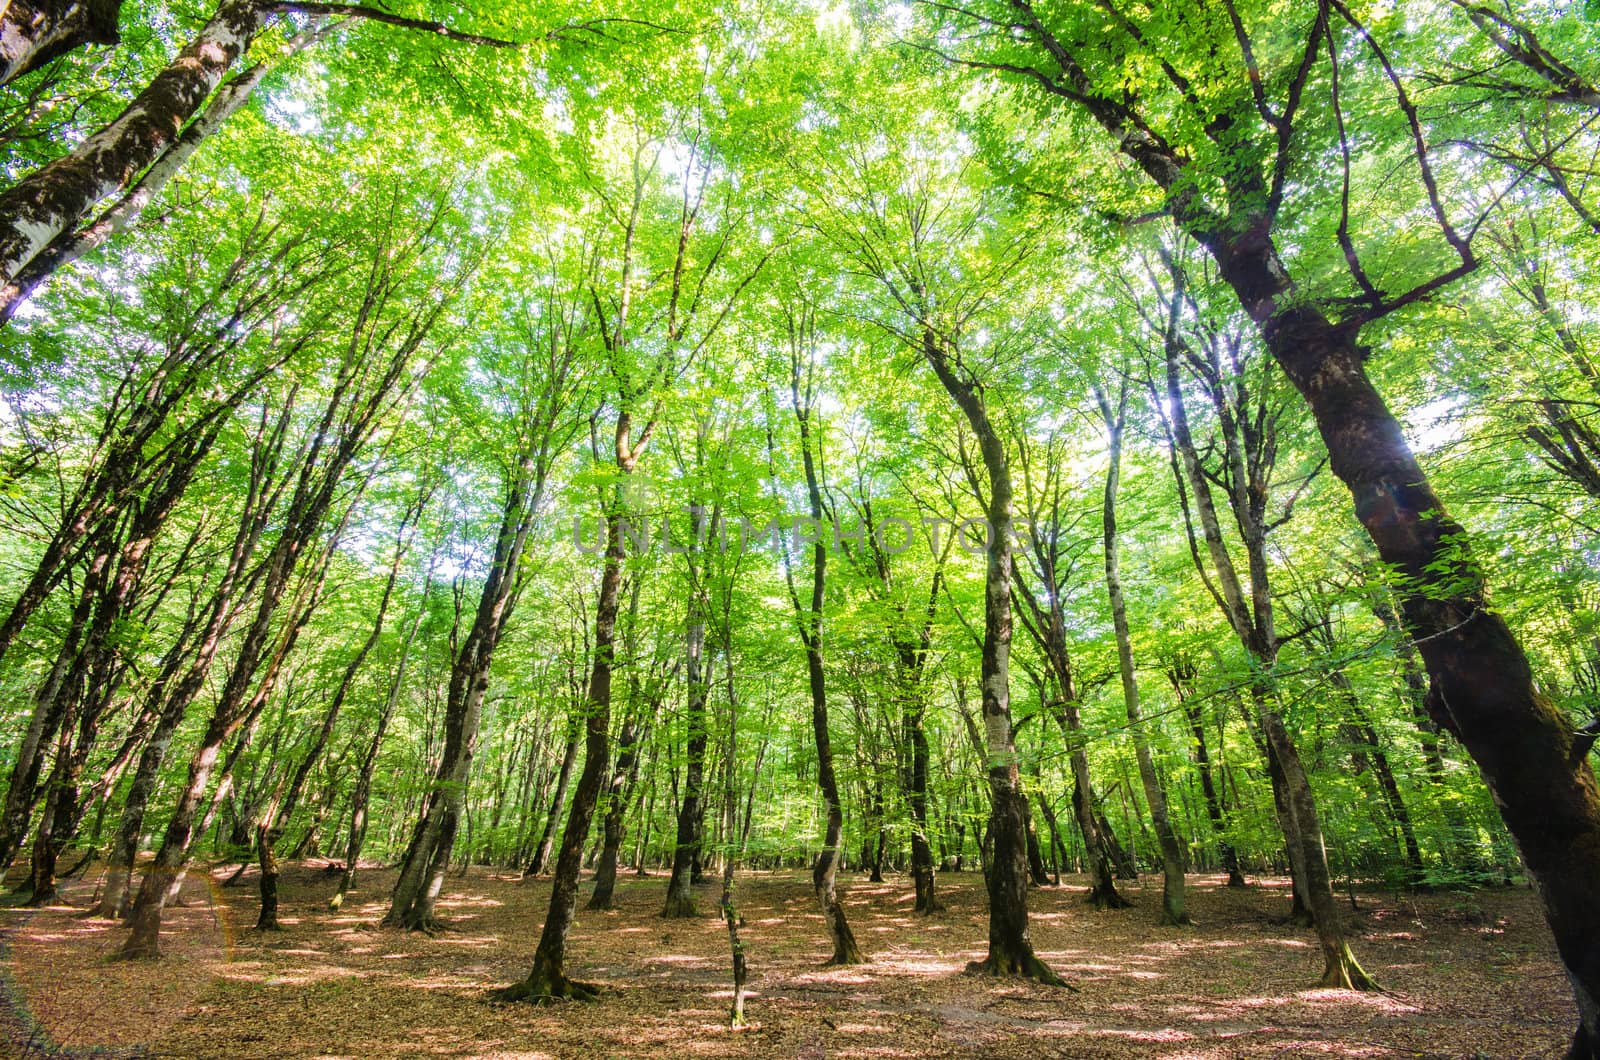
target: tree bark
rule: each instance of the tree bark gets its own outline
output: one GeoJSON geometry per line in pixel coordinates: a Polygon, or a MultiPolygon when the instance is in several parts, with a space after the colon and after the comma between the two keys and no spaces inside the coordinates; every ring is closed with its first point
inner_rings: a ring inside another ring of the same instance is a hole
{"type": "Polygon", "coordinates": [[[329,903],[330,910],[338,911],[349,891],[353,889],[362,848],[365,842],[368,823],[367,813],[372,783],[386,731],[399,702],[411,649],[427,611],[427,603],[433,583],[433,573],[430,568],[421,596],[421,602],[400,647],[388,693],[364,755],[351,796],[350,818],[344,867],[338,888],[329,903]]]}
{"type": "MultiPolygon", "coordinates": [[[[545,922],[528,977],[496,993],[499,1000],[545,1003],[557,1000],[591,1000],[599,995],[596,987],[569,978],[565,971],[566,944],[576,909],[581,860],[607,765],[612,681],[615,658],[615,629],[625,553],[619,490],[606,517],[606,550],[600,589],[596,607],[595,648],[585,712],[585,761],[561,843],[545,922]]],[[[632,419],[626,411],[620,411],[617,420],[615,455],[618,471],[625,476],[633,472],[653,424],[647,425],[637,442],[632,437],[632,419]]]]}
{"type": "Polygon", "coordinates": [[[138,94],[114,121],[82,142],[75,149],[15,183],[0,196],[0,284],[11,284],[28,264],[62,234],[71,233],[99,202],[123,189],[165,152],[271,16],[266,5],[254,0],[225,0],[188,46],[138,94]]]}
{"type": "Polygon", "coordinates": [[[531,859],[524,869],[524,876],[536,876],[542,874],[548,866],[554,843],[554,837],[560,824],[561,813],[565,805],[572,773],[581,744],[582,727],[577,716],[573,715],[568,722],[568,737],[558,775],[555,792],[543,825],[540,838],[531,859]]]}
{"type": "Polygon", "coordinates": [[[1227,887],[1245,887],[1246,881],[1240,869],[1237,854],[1227,835],[1224,810],[1215,779],[1206,737],[1201,706],[1190,698],[1186,672],[1188,665],[1180,661],[1172,661],[1166,673],[1188,721],[1194,744],[1194,760],[1213,833],[1217,839],[1222,866],[1227,875],[1227,887]]]}
{"type": "Polygon", "coordinates": [[[701,851],[702,790],[707,744],[706,705],[709,675],[703,672],[706,622],[703,592],[693,550],[699,539],[703,513],[698,503],[691,508],[691,542],[688,555],[690,580],[685,650],[686,698],[686,755],[685,778],[677,819],[677,828],[673,864],[662,915],[667,918],[694,917],[697,913],[691,884],[701,851]]]}
{"type": "Polygon", "coordinates": [[[1106,396],[1096,391],[1108,434],[1109,452],[1103,502],[1103,536],[1105,579],[1116,641],[1120,681],[1141,779],[1163,862],[1163,925],[1183,925],[1191,922],[1185,910],[1183,852],[1169,819],[1166,796],[1155,769],[1142,714],[1129,627],[1121,580],[1116,508],[1127,392],[1124,388],[1114,411],[1106,396]]]}
{"type": "Polygon", "coordinates": [[[0,84],[4,84],[35,70],[63,55],[88,45],[114,45],[121,42],[118,28],[121,0],[11,0],[0,17],[0,84]]]}
{"type": "Polygon", "coordinates": [[[586,908],[596,910],[614,909],[614,895],[620,847],[623,837],[623,825],[639,763],[639,750],[649,726],[631,718],[619,733],[617,757],[606,799],[606,812],[603,821],[603,846],[595,876],[593,892],[586,908]]]}
{"type": "Polygon", "coordinates": [[[384,925],[412,930],[431,930],[437,925],[433,912],[448,867],[457,828],[466,806],[466,793],[476,746],[484,696],[488,688],[494,655],[515,606],[521,561],[545,490],[566,368],[556,356],[551,377],[545,381],[553,408],[532,410],[511,480],[506,486],[492,563],[479,598],[473,622],[452,663],[444,720],[444,743],[433,786],[412,843],[401,866],[384,925]]]}
{"type": "MultiPolygon", "coordinates": [[[[825,820],[822,844],[812,868],[813,889],[819,901],[833,947],[828,965],[854,965],[864,960],[837,893],[843,816],[832,750],[823,655],[824,609],[827,571],[827,548],[822,539],[824,507],[811,430],[815,397],[808,386],[802,388],[802,357],[810,354],[810,332],[796,331],[791,340],[790,378],[810,510],[818,535],[812,549],[812,576],[809,602],[804,606],[796,590],[790,566],[784,565],[806,659],[813,739],[816,747],[818,785],[823,801],[825,820]]],[[[807,330],[812,318],[806,317],[807,330]]]]}
{"type": "Polygon", "coordinates": [[[1035,955],[1028,929],[1026,845],[1027,824],[1009,703],[1009,663],[1012,627],[1011,604],[1013,520],[1012,513],[1013,488],[1009,461],[1003,442],[990,421],[980,389],[972,379],[963,376],[930,326],[924,329],[922,353],[975,434],[988,481],[984,635],[982,645],[981,684],[988,783],[991,806],[989,836],[992,852],[984,867],[989,903],[989,950],[985,959],[969,965],[969,971],[996,976],[1020,976],[1059,986],[1067,984],[1035,955]]]}

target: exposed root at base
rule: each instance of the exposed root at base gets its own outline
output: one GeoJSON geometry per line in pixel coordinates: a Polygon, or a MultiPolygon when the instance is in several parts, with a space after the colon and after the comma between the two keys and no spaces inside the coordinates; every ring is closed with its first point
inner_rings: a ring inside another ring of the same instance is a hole
{"type": "Polygon", "coordinates": [[[450,930],[446,922],[430,916],[425,918],[392,920],[386,917],[381,923],[380,927],[416,932],[422,932],[433,938],[450,930]]]}
{"type": "Polygon", "coordinates": [[[1327,963],[1319,984],[1321,987],[1388,994],[1379,984],[1366,973],[1359,963],[1346,947],[1338,959],[1330,959],[1327,963]]]}
{"type": "Polygon", "coordinates": [[[507,1003],[518,1002],[543,1005],[569,1001],[596,1001],[601,990],[598,986],[569,979],[561,975],[540,975],[530,977],[513,985],[490,993],[490,1000],[507,1003]]]}
{"type": "Polygon", "coordinates": [[[1056,974],[1035,955],[1030,953],[1020,958],[990,956],[981,961],[970,962],[965,969],[965,974],[976,975],[998,978],[1024,978],[1034,980],[1044,985],[1064,988],[1076,994],[1080,989],[1056,974]]]}
{"type": "Polygon", "coordinates": [[[162,957],[158,945],[152,944],[147,946],[132,947],[125,946],[111,955],[108,959],[115,962],[132,961],[153,961],[158,960],[162,957]]]}
{"type": "Polygon", "coordinates": [[[1104,888],[1094,887],[1086,895],[1084,901],[1099,910],[1131,908],[1133,903],[1121,895],[1114,887],[1109,886],[1104,888]]]}

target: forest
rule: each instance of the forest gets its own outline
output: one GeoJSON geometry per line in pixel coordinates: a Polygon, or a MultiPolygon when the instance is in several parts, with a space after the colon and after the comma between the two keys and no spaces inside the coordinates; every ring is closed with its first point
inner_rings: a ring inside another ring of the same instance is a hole
{"type": "Polygon", "coordinates": [[[557,0],[474,5],[444,0],[8,0],[0,18],[0,1054],[24,1057],[451,1056],[1600,1057],[1600,445],[1600,313],[1586,305],[1600,261],[1600,3],[1514,0],[557,0]]]}

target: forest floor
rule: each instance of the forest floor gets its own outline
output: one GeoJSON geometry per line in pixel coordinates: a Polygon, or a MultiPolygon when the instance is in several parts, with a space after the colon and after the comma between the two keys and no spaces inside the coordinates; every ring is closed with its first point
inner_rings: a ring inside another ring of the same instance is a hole
{"type": "Polygon", "coordinates": [[[475,1056],[498,1057],[1082,1057],[1499,1057],[1560,1055],[1576,1014],[1535,898],[1526,888],[1410,896],[1358,891],[1360,911],[1344,910],[1362,963],[1392,995],[1316,989],[1320,963],[1311,933],[1288,925],[1287,881],[1268,880],[1231,892],[1214,877],[1190,877],[1193,929],[1158,928],[1159,878],[1127,886],[1133,909],[1097,913],[1083,904],[1080,880],[1031,892],[1032,934],[1038,952],[1080,992],[960,975],[965,963],[983,956],[986,931],[982,878],[974,872],[939,876],[943,914],[913,917],[909,879],[841,878],[849,916],[870,964],[823,968],[829,945],[804,872],[742,873],[737,887],[751,974],[747,1029],[728,1030],[728,944],[713,883],[702,890],[700,919],[662,921],[665,877],[621,876],[616,912],[581,912],[569,942],[569,972],[603,987],[600,1001],[544,1008],[490,1003],[486,990],[525,975],[548,901],[549,884],[482,868],[449,879],[439,907],[449,929],[433,937],[378,928],[393,873],[367,870],[338,914],[325,907],[337,879],[316,862],[285,867],[280,933],[257,933],[254,870],[225,890],[223,869],[188,880],[183,907],[169,911],[160,962],[111,962],[125,930],[85,915],[99,873],[66,884],[62,906],[0,909],[0,1046],[19,1056],[298,1057],[475,1056]]]}

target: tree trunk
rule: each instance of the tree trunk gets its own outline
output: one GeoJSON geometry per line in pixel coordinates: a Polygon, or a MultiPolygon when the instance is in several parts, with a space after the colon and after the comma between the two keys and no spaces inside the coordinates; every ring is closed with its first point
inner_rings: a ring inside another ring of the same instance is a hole
{"type": "Polygon", "coordinates": [[[68,628],[50,671],[34,698],[34,707],[15,760],[0,817],[0,875],[9,868],[26,835],[34,806],[38,798],[38,784],[48,752],[46,748],[62,727],[71,697],[65,686],[78,656],[78,648],[89,623],[98,579],[91,574],[85,578],[68,628]]]}
{"type": "MultiPolygon", "coordinates": [[[[701,593],[692,554],[685,654],[687,687],[686,722],[686,765],[684,786],[678,812],[674,859],[662,915],[668,918],[695,917],[696,911],[692,885],[701,847],[700,837],[702,808],[701,798],[707,743],[706,703],[708,674],[703,673],[706,624],[701,593]]],[[[698,541],[702,517],[697,506],[692,510],[692,541],[698,541]]]]}
{"type": "Polygon", "coordinates": [[[1096,391],[1109,436],[1109,453],[1103,504],[1103,537],[1106,586],[1116,641],[1120,680],[1141,780],[1164,864],[1162,925],[1183,925],[1191,922],[1185,910],[1183,852],[1169,819],[1166,796],[1157,776],[1142,715],[1129,628],[1120,574],[1119,546],[1116,516],[1116,500],[1120,476],[1120,462],[1126,403],[1125,386],[1114,411],[1104,395],[1096,391]]]}
{"type": "MultiPolygon", "coordinates": [[[[585,761],[561,843],[544,927],[527,978],[496,993],[499,1000],[544,1003],[563,999],[592,1000],[599,994],[596,987],[567,978],[565,971],[566,943],[576,909],[580,864],[607,765],[612,681],[615,654],[614,635],[625,555],[619,493],[606,517],[606,553],[596,613],[594,658],[588,690],[585,729],[585,761]]],[[[640,452],[630,444],[631,422],[626,411],[618,414],[616,453],[620,473],[631,474],[640,452]]]]}
{"type": "Polygon", "coordinates": [[[115,45],[121,42],[118,28],[121,0],[12,0],[0,16],[0,85],[36,70],[64,54],[89,45],[115,45]]]}
{"type": "Polygon", "coordinates": [[[629,720],[619,734],[617,758],[606,800],[606,811],[603,823],[604,843],[595,875],[594,888],[586,908],[596,910],[614,909],[614,895],[618,858],[623,835],[623,827],[639,759],[639,748],[646,727],[629,720]]]}
{"type": "MultiPolygon", "coordinates": [[[[81,228],[70,223],[5,283],[0,285],[0,326],[4,326],[53,273],[88,254],[133,224],[200,146],[242,106],[271,68],[265,63],[258,63],[229,79],[215,94],[203,113],[184,128],[181,134],[116,202],[104,210],[93,222],[81,228]]],[[[297,50],[312,38],[305,33],[291,42],[290,50],[297,50]]]]}
{"type": "Polygon", "coordinates": [[[842,808],[834,765],[829,725],[825,669],[822,655],[827,552],[820,528],[823,522],[824,506],[811,433],[811,417],[814,407],[809,389],[803,402],[801,395],[801,352],[798,346],[791,350],[791,389],[798,426],[811,517],[819,528],[818,539],[812,547],[812,580],[809,604],[803,606],[794,584],[791,568],[785,567],[806,659],[811,706],[812,733],[817,752],[817,777],[825,814],[823,841],[812,869],[813,889],[819,901],[833,948],[828,965],[853,965],[864,960],[836,891],[842,833],[842,808]]]}
{"type": "Polygon", "coordinates": [[[963,377],[931,327],[924,329],[923,355],[966,419],[977,439],[988,480],[984,637],[982,642],[981,689],[991,811],[988,837],[993,849],[984,866],[989,903],[989,947],[986,959],[969,965],[969,971],[996,976],[1021,976],[1056,985],[1066,984],[1035,955],[1028,929],[1026,845],[1027,811],[1023,800],[1009,702],[1009,658],[1012,628],[1011,601],[1013,520],[1011,471],[1004,445],[989,419],[981,392],[972,379],[963,377]]]}
{"type": "Polygon", "coordinates": [[[565,804],[571,777],[581,743],[580,738],[582,730],[576,715],[569,719],[569,733],[558,776],[555,793],[543,826],[540,838],[532,858],[525,868],[524,876],[536,876],[542,874],[548,866],[562,810],[565,804]]]}
{"type": "Polygon", "coordinates": [[[926,704],[918,689],[909,693],[904,716],[904,723],[909,751],[908,801],[912,820],[911,849],[911,867],[915,890],[914,912],[929,916],[940,909],[935,892],[935,867],[932,848],[929,840],[928,795],[929,749],[925,725],[926,704]]]}
{"type": "Polygon", "coordinates": [[[1217,839],[1222,866],[1228,877],[1227,887],[1244,887],[1247,883],[1240,870],[1237,854],[1227,837],[1224,812],[1215,780],[1204,728],[1204,721],[1201,706],[1190,698],[1185,673],[1186,663],[1174,662],[1168,666],[1167,675],[1186,717],[1194,740],[1194,760],[1213,833],[1217,839]]]}
{"type": "Polygon", "coordinates": [[[97,203],[123,189],[167,150],[271,16],[265,5],[253,0],[225,0],[191,43],[137,95],[114,121],[81,143],[75,149],[15,183],[0,198],[0,284],[10,284],[53,240],[76,229],[97,203]]]}
{"type": "Polygon", "coordinates": [[[367,813],[372,783],[385,734],[399,701],[412,645],[427,613],[427,603],[433,583],[433,572],[431,567],[421,595],[421,603],[400,647],[388,693],[364,755],[351,796],[349,827],[344,868],[339,885],[329,904],[331,910],[339,910],[347,893],[353,889],[361,851],[365,841],[368,822],[367,813]]]}
{"type": "Polygon", "coordinates": [[[466,794],[476,747],[483,703],[489,684],[494,656],[523,584],[519,572],[547,485],[553,453],[565,440],[562,434],[574,353],[574,346],[553,332],[548,343],[526,352],[541,377],[534,396],[518,410],[519,442],[516,462],[502,485],[501,512],[491,563],[468,632],[452,660],[444,717],[444,742],[434,781],[396,882],[384,925],[430,931],[435,925],[433,910],[448,868],[457,828],[467,807],[466,794]]]}

